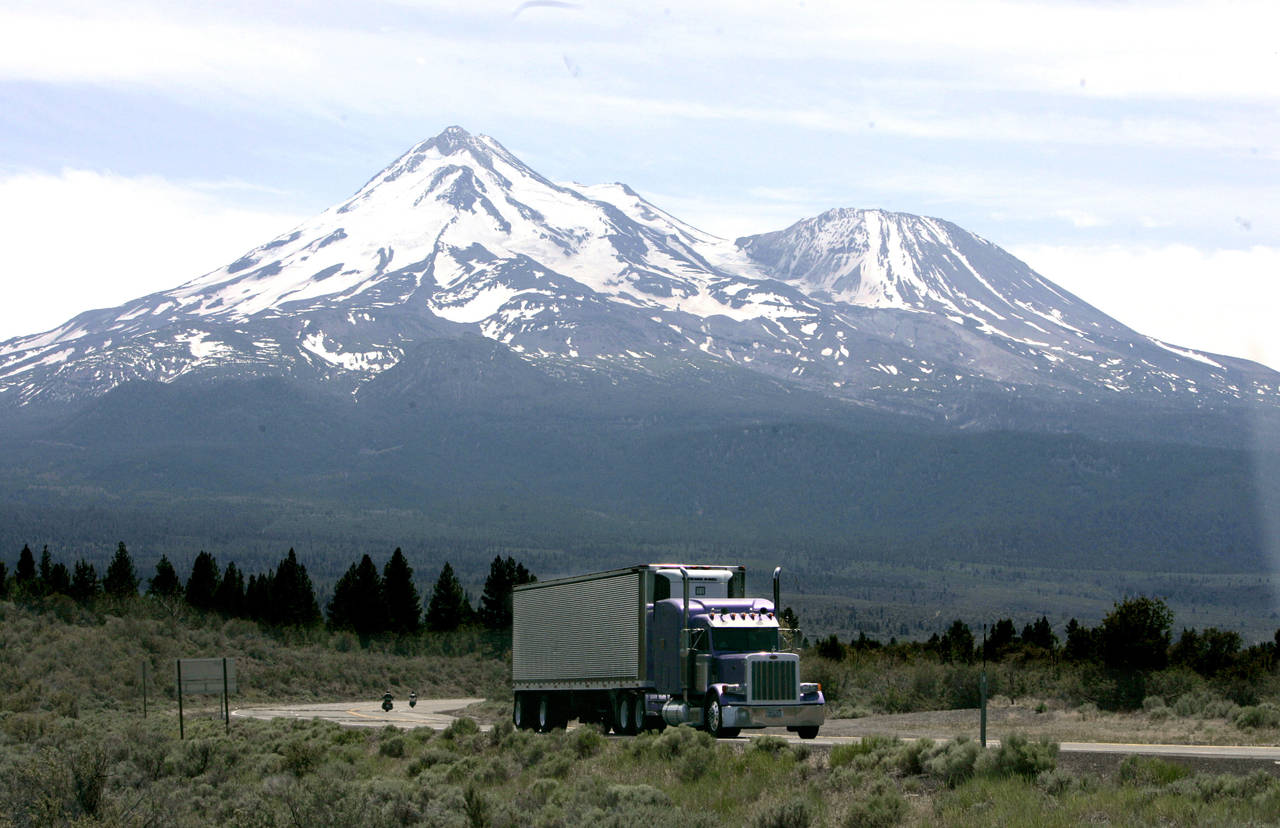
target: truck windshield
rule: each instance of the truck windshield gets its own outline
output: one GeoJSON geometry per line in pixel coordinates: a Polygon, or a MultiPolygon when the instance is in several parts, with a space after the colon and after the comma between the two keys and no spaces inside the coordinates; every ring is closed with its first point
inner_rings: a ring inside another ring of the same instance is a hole
{"type": "Polygon", "coordinates": [[[718,628],[712,630],[712,646],[715,651],[724,652],[772,652],[777,650],[778,642],[778,632],[776,628],[718,628]]]}

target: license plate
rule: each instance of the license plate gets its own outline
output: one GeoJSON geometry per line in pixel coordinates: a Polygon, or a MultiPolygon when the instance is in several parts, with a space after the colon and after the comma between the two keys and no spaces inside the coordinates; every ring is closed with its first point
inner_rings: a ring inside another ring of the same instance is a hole
{"type": "Polygon", "coordinates": [[[766,718],[783,718],[783,710],[780,708],[766,708],[766,718]]]}

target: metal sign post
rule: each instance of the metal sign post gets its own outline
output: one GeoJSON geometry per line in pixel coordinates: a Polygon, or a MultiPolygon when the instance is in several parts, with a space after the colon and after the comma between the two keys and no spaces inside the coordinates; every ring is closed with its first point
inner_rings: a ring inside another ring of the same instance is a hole
{"type": "Polygon", "coordinates": [[[983,642],[982,646],[983,658],[982,671],[980,675],[980,737],[981,745],[985,749],[987,745],[987,684],[986,661],[986,623],[983,627],[983,642]]]}
{"type": "Polygon", "coordinates": [[[225,730],[229,733],[229,695],[237,690],[235,666],[235,658],[177,659],[177,682],[180,728],[180,739],[184,738],[183,699],[184,693],[221,694],[220,714],[224,721],[225,730]]]}

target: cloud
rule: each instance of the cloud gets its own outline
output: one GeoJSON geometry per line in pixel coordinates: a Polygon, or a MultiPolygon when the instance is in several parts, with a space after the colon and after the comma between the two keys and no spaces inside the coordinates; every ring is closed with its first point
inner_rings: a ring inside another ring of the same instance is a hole
{"type": "Polygon", "coordinates": [[[1275,325],[1275,308],[1280,306],[1280,247],[1257,246],[1238,249],[1200,249],[1186,245],[1134,246],[1116,245],[1097,246],[1019,245],[1010,250],[1041,274],[1139,332],[1181,346],[1250,359],[1280,370],[1280,326],[1275,325]]]}
{"type": "Polygon", "coordinates": [[[70,169],[57,174],[25,173],[0,177],[0,225],[5,231],[4,256],[5,301],[0,307],[0,339],[46,330],[87,309],[116,306],[132,298],[177,285],[220,266],[298,223],[299,216],[244,208],[224,197],[243,188],[233,182],[175,183],[156,177],[126,177],[104,172],[70,169]]]}

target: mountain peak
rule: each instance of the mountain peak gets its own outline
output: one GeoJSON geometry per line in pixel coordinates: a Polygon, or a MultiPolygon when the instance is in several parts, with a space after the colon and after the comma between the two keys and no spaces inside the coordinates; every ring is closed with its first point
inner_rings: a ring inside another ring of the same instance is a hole
{"type": "Polygon", "coordinates": [[[279,374],[344,385],[352,391],[415,354],[417,341],[466,333],[483,335],[551,372],[667,371],[666,365],[706,366],[710,360],[843,399],[937,413],[941,400],[1039,387],[1052,394],[1138,391],[1199,401],[1215,392],[1223,398],[1280,398],[1274,374],[1151,342],[1045,280],[1000,248],[944,220],[876,209],[836,208],[777,231],[728,242],[699,231],[651,204],[625,184],[563,185],[547,180],[492,139],[455,125],[413,146],[348,199],[223,267],[164,292],[84,315],[51,332],[0,344],[0,402],[80,398],[131,380],[279,374]]]}
{"type": "Polygon", "coordinates": [[[435,136],[422,142],[410,152],[421,152],[435,148],[442,156],[447,156],[463,150],[484,148],[482,140],[485,136],[473,136],[461,126],[454,125],[448,127],[435,136]]]}

